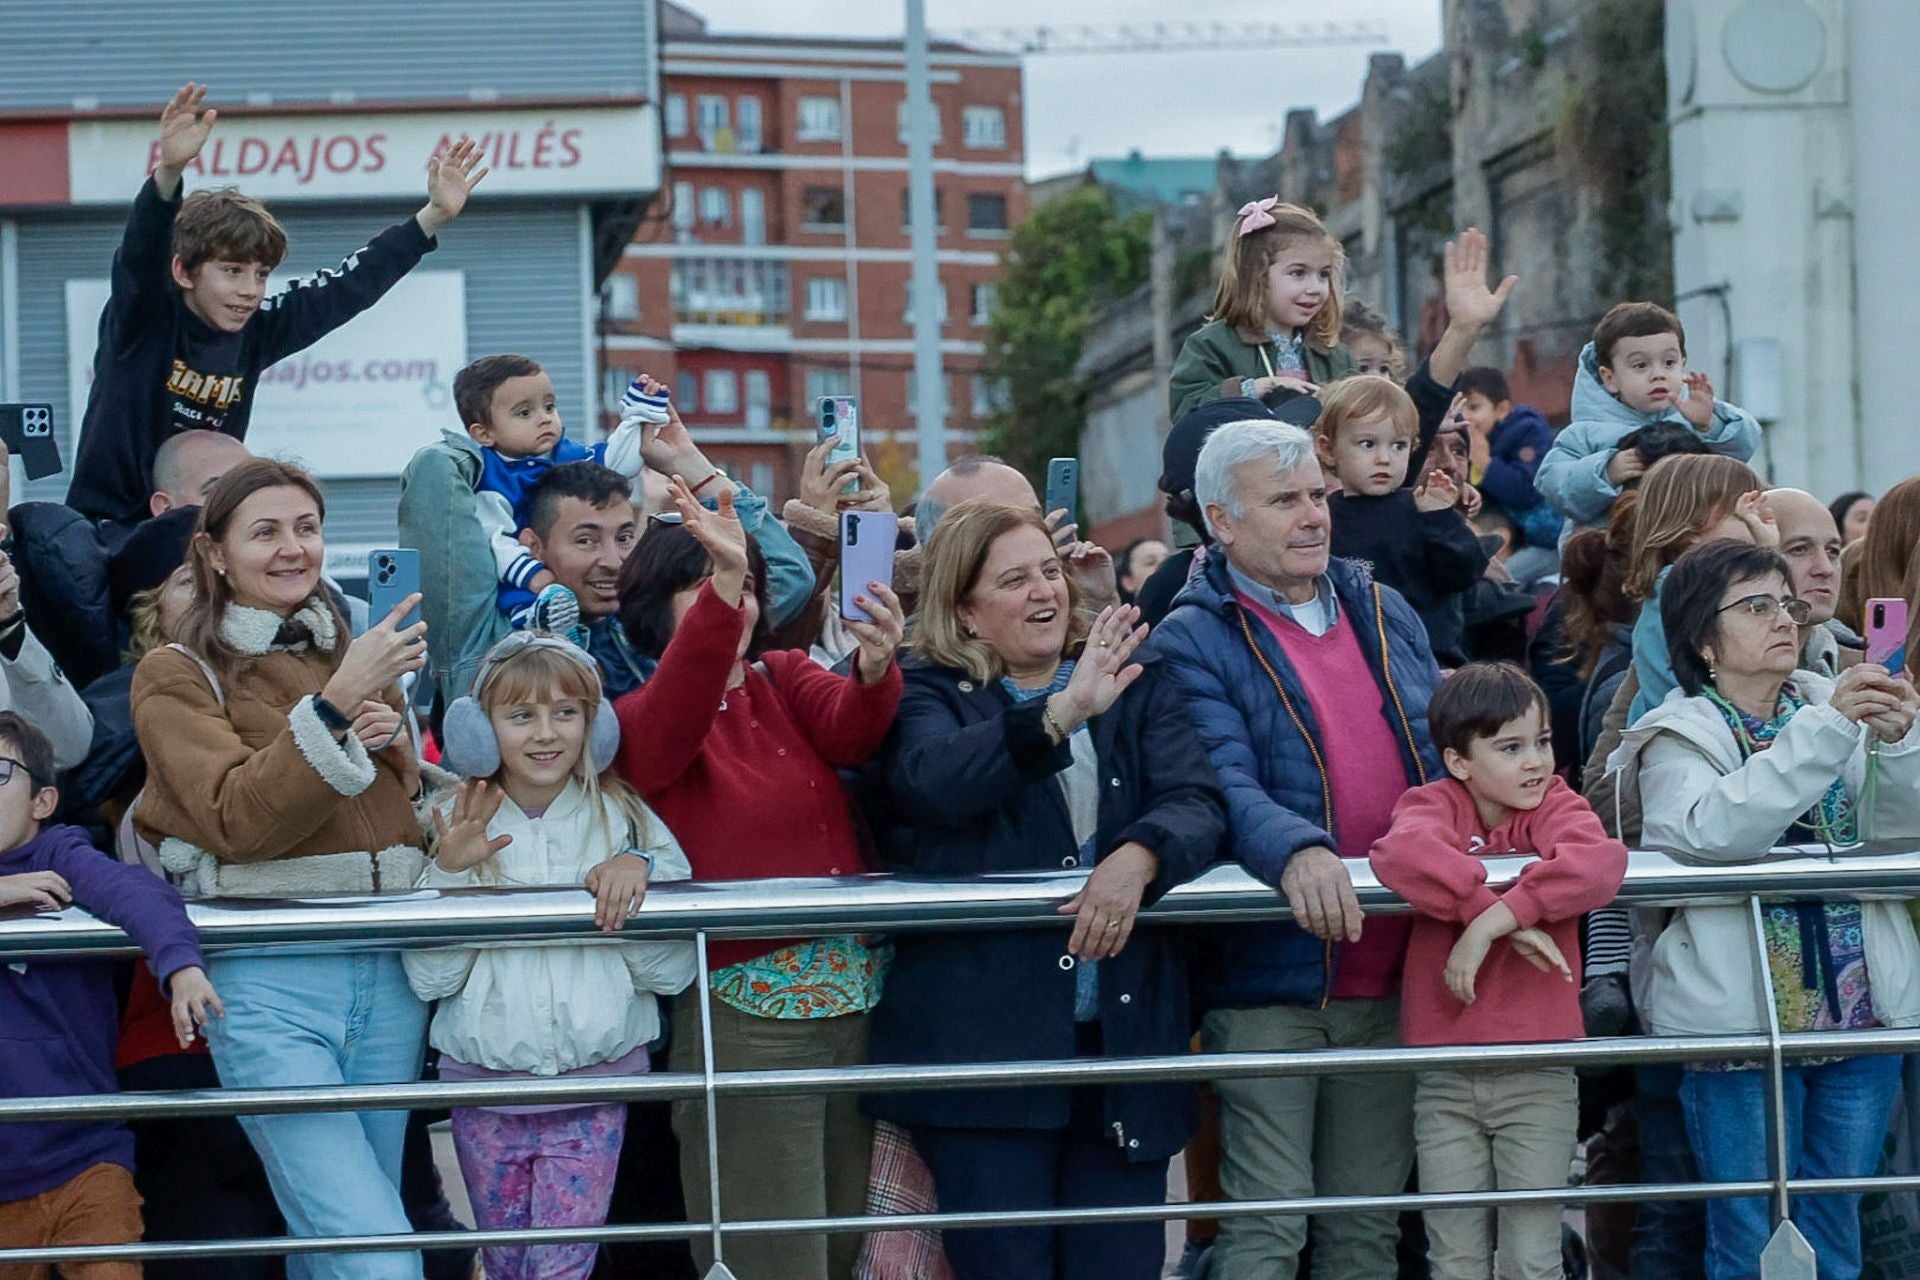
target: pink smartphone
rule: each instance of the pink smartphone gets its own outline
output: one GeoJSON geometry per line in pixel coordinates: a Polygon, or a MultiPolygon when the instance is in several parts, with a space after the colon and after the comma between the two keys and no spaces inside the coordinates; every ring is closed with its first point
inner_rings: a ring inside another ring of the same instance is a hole
{"type": "Polygon", "coordinates": [[[855,602],[856,595],[870,594],[868,583],[875,581],[892,587],[894,549],[899,527],[897,518],[892,512],[842,511],[840,518],[840,610],[842,618],[861,621],[873,621],[867,611],[855,602]]]}
{"type": "Polygon", "coordinates": [[[1882,665],[1891,673],[1899,675],[1907,665],[1906,646],[1909,622],[1909,603],[1903,598],[1871,598],[1866,603],[1865,661],[1882,665]]]}

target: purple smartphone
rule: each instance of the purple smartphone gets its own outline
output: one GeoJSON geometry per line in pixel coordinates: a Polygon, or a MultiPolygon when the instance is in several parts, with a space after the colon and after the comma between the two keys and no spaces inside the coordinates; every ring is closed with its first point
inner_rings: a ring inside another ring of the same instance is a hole
{"type": "Polygon", "coordinates": [[[899,527],[897,517],[891,512],[844,511],[841,515],[839,556],[840,578],[840,613],[844,620],[873,621],[867,611],[855,602],[855,596],[869,592],[868,583],[875,581],[892,587],[894,549],[899,527]]]}
{"type": "Polygon", "coordinates": [[[1865,661],[1882,665],[1891,673],[1897,676],[1905,669],[1907,662],[1906,646],[1909,622],[1909,603],[1903,598],[1871,598],[1866,603],[1865,661]]]}

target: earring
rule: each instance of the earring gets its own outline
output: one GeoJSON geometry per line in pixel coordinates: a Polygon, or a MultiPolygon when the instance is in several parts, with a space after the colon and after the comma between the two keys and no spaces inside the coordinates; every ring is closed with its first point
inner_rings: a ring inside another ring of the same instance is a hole
{"type": "Polygon", "coordinates": [[[1708,655],[1708,660],[1709,680],[1717,685],[1718,674],[1717,669],[1717,664],[1712,656],[1708,655]]]}

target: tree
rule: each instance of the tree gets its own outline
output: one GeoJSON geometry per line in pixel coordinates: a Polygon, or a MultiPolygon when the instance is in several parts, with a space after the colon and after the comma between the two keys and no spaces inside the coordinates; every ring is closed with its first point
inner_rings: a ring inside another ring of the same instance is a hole
{"type": "Polygon", "coordinates": [[[1138,288],[1149,272],[1151,215],[1144,211],[1120,215],[1103,189],[1087,186],[1035,209],[1016,230],[1003,262],[987,343],[986,372],[1001,388],[999,409],[984,423],[983,446],[1027,474],[1039,487],[1050,457],[1076,455],[1085,421],[1086,389],[1074,376],[1086,332],[1104,306],[1138,288]]]}

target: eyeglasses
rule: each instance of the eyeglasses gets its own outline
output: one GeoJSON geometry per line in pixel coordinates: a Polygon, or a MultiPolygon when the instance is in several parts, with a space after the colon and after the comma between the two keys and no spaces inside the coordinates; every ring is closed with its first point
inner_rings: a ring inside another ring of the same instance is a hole
{"type": "Polygon", "coordinates": [[[1744,596],[1720,608],[1717,613],[1744,608],[1751,616],[1762,621],[1770,621],[1782,611],[1796,625],[1805,625],[1810,621],[1811,607],[1805,600],[1793,597],[1775,597],[1761,592],[1744,596]]]}
{"type": "Polygon", "coordinates": [[[0,756],[0,786],[10,784],[16,772],[23,774],[31,784],[38,781],[25,763],[15,758],[0,756]]]}

